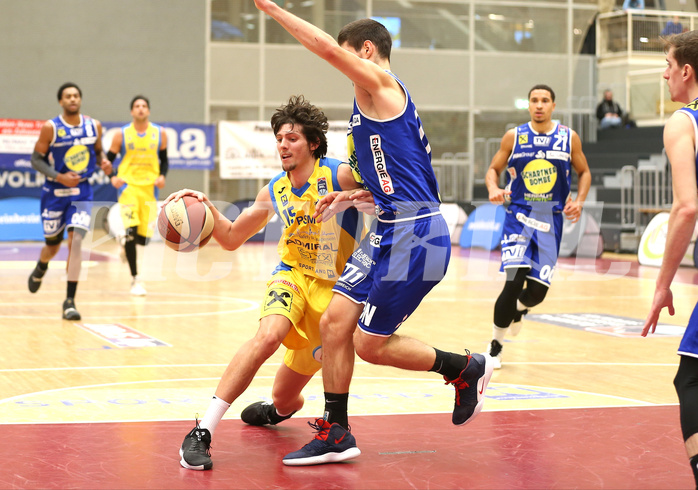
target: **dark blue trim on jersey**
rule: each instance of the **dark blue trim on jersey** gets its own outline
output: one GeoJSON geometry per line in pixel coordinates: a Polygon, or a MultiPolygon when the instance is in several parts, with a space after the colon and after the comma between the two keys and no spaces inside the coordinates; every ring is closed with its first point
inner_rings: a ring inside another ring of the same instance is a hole
{"type": "Polygon", "coordinates": [[[276,267],[272,273],[272,276],[279,272],[284,271],[292,271],[294,267],[289,266],[289,265],[282,262],[280,262],[276,267]]]}
{"type": "Polygon", "coordinates": [[[336,159],[324,157],[319,160],[319,166],[323,167],[329,167],[331,170],[333,189],[336,190],[343,190],[340,185],[338,179],[338,172],[339,166],[345,162],[336,159]]]}
{"type": "Polygon", "coordinates": [[[301,188],[297,189],[292,186],[291,190],[294,195],[298,197],[301,197],[310,186],[310,182],[306,182],[301,188]]]}
{"type": "Polygon", "coordinates": [[[284,171],[270,180],[268,185],[268,189],[273,207],[276,214],[281,220],[284,224],[284,228],[286,226],[285,222],[280,214],[277,204],[277,202],[274,196],[274,184],[279,180],[286,175],[284,171]]]}

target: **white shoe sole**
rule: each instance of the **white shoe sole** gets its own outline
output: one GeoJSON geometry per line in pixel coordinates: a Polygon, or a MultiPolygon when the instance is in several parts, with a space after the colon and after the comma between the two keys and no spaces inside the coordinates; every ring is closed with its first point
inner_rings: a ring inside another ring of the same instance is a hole
{"type": "MultiPolygon", "coordinates": [[[[179,454],[181,458],[180,463],[180,465],[185,468],[192,470],[203,471],[207,469],[202,465],[198,466],[192,466],[187,463],[186,462],[183,457],[183,452],[181,448],[180,447],[179,454]]],[[[208,469],[211,469],[212,463],[211,465],[208,469]]]]}
{"type": "Polygon", "coordinates": [[[283,464],[289,466],[302,466],[341,462],[358,457],[361,453],[358,447],[352,447],[340,453],[327,453],[323,455],[305,458],[283,459],[283,464]]]}
{"type": "Polygon", "coordinates": [[[484,405],[484,398],[487,387],[492,375],[494,367],[494,359],[490,355],[485,353],[483,355],[485,359],[485,374],[479,378],[477,384],[477,398],[478,402],[472,415],[462,424],[460,426],[466,425],[474,419],[481,411],[484,405]]]}

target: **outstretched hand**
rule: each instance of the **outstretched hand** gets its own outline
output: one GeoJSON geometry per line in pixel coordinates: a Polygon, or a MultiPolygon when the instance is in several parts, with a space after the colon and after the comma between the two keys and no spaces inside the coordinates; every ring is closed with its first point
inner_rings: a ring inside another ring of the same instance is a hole
{"type": "Polygon", "coordinates": [[[325,196],[316,203],[315,212],[313,217],[320,222],[327,221],[337,214],[353,206],[357,207],[358,210],[368,214],[375,214],[375,205],[372,193],[366,190],[361,189],[355,190],[337,191],[332,192],[325,196]]]}
{"type": "Polygon", "coordinates": [[[644,337],[649,333],[654,333],[658,322],[661,311],[664,307],[668,308],[669,313],[672,317],[675,312],[673,304],[673,294],[669,288],[664,289],[656,288],[651,308],[644,325],[641,335],[644,337]]]}

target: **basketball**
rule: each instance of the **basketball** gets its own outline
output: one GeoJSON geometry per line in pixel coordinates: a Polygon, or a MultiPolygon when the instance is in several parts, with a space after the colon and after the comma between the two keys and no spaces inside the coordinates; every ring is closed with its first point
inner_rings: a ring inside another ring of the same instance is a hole
{"type": "Polygon", "coordinates": [[[204,246],[210,239],[212,235],[214,224],[213,216],[208,206],[191,196],[185,196],[177,201],[171,201],[161,208],[157,223],[158,230],[168,247],[178,252],[191,252],[200,247],[204,246]]]}

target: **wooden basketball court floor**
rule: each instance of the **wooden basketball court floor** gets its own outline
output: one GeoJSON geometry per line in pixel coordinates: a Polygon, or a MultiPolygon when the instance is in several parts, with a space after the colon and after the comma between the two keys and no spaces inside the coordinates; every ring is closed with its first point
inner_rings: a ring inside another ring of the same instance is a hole
{"type": "MultiPolygon", "coordinates": [[[[193,254],[176,254],[157,242],[139,250],[141,270],[149,294],[145,298],[129,296],[129,271],[112,239],[88,235],[92,252],[86,255],[76,302],[83,319],[78,322],[62,321],[60,308],[65,295],[65,247],[52,263],[39,292],[30,295],[25,282],[39,254],[40,242],[0,243],[0,409],[2,429],[0,488],[150,489],[221,488],[446,489],[693,488],[693,482],[681,439],[677,400],[672,383],[678,363],[677,344],[698,295],[696,270],[682,267],[674,290],[676,317],[662,316],[661,335],[641,339],[638,334],[652,296],[657,269],[638,266],[635,257],[610,255],[599,259],[561,259],[548,298],[528,316],[521,334],[504,342],[504,367],[493,375],[483,413],[465,428],[450,425],[454,391],[433,373],[414,373],[357,362],[350,401],[350,421],[363,455],[350,462],[312,467],[284,467],[280,458],[311,440],[312,432],[306,423],[323,412],[322,382],[319,375],[305,388],[306,406],[290,420],[270,429],[245,426],[238,413],[249,403],[270,397],[272,378],[283,356],[278,352],[264,365],[249,390],[234,403],[215,433],[212,450],[214,470],[199,473],[180,468],[178,450],[197,413],[202,417],[219,377],[239,346],[254,333],[266,280],[277,259],[274,245],[249,244],[234,252],[225,252],[213,243],[193,254]]],[[[499,253],[455,249],[448,274],[400,330],[441,349],[483,351],[491,337],[492,310],[504,278],[497,273],[499,253]]]]}

